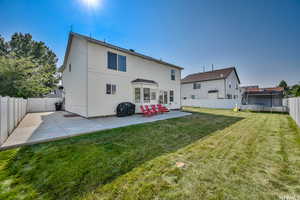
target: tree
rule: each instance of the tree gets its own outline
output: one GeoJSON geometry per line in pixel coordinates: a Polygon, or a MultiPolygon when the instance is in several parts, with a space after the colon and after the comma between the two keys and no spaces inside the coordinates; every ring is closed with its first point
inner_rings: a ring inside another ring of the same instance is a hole
{"type": "Polygon", "coordinates": [[[12,35],[11,40],[6,43],[0,35],[0,56],[1,60],[0,67],[0,95],[19,96],[26,97],[24,98],[31,97],[42,96],[55,88],[58,82],[57,75],[56,64],[58,60],[54,52],[49,49],[43,42],[39,42],[32,40],[32,36],[29,34],[16,33],[12,35]]]}
{"type": "Polygon", "coordinates": [[[293,85],[291,89],[291,92],[292,96],[299,97],[300,95],[300,85],[296,84],[297,85],[293,85]]]}
{"type": "Polygon", "coordinates": [[[287,85],[286,81],[282,80],[279,84],[279,87],[281,87],[285,89],[289,86],[287,85]]]}

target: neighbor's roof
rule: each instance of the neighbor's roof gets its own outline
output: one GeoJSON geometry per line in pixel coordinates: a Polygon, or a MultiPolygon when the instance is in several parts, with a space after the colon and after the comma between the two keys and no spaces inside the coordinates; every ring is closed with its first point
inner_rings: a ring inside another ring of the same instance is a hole
{"type": "Polygon", "coordinates": [[[100,45],[116,50],[121,51],[125,53],[140,57],[144,59],[145,59],[156,62],[161,64],[168,65],[172,67],[177,68],[181,70],[183,69],[182,67],[172,64],[168,63],[158,59],[138,53],[134,51],[120,47],[98,40],[95,39],[87,36],[72,32],[70,32],[68,41],[67,48],[65,53],[63,65],[60,67],[59,71],[61,71],[61,72],[65,69],[66,65],[67,58],[69,54],[71,44],[73,37],[76,37],[84,39],[88,41],[89,42],[100,45]]]}
{"type": "Polygon", "coordinates": [[[248,94],[261,93],[280,93],[284,91],[284,88],[280,87],[275,87],[271,88],[247,88],[245,92],[250,93],[248,94]]]}
{"type": "Polygon", "coordinates": [[[181,83],[189,83],[205,81],[215,80],[224,79],[228,77],[232,71],[234,71],[238,79],[238,80],[240,84],[240,80],[236,71],[235,67],[229,67],[231,68],[227,68],[216,70],[206,72],[191,74],[187,76],[183,79],[182,78],[181,83]]]}

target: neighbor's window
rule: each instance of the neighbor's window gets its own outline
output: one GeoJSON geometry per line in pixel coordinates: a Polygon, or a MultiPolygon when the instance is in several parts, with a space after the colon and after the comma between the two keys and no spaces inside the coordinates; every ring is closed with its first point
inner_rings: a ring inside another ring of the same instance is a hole
{"type": "Polygon", "coordinates": [[[118,70],[121,71],[126,72],[126,56],[118,55],[118,70]]]}
{"type": "Polygon", "coordinates": [[[71,72],[71,64],[69,64],[69,72],[71,72]]]}
{"type": "Polygon", "coordinates": [[[156,100],[156,92],[151,92],[151,100],[156,100]]]}
{"type": "Polygon", "coordinates": [[[171,80],[175,80],[175,70],[173,69],[171,69],[171,80]]]}
{"type": "Polygon", "coordinates": [[[106,84],[106,94],[115,94],[116,92],[116,85],[112,84],[106,84]]]}
{"type": "Polygon", "coordinates": [[[108,57],[107,63],[108,61],[108,68],[110,69],[117,70],[117,54],[110,52],[108,52],[107,57],[108,55],[107,59],[108,57]]]}
{"type": "Polygon", "coordinates": [[[174,91],[172,90],[170,90],[169,99],[170,102],[174,102],[174,91]]]}
{"type": "Polygon", "coordinates": [[[201,83],[193,83],[193,89],[200,89],[201,87],[201,83]]]}
{"type": "Polygon", "coordinates": [[[230,99],[232,99],[232,95],[231,94],[227,94],[227,98],[230,99]]]}
{"type": "Polygon", "coordinates": [[[141,89],[139,88],[135,88],[135,103],[140,103],[141,91],[141,89]]]}
{"type": "Polygon", "coordinates": [[[168,92],[166,91],[164,91],[164,104],[167,104],[168,102],[168,92]]]}
{"type": "Polygon", "coordinates": [[[143,88],[144,102],[145,103],[150,103],[150,88],[143,88]]]}
{"type": "Polygon", "coordinates": [[[191,99],[195,99],[195,95],[191,95],[191,99]]]}

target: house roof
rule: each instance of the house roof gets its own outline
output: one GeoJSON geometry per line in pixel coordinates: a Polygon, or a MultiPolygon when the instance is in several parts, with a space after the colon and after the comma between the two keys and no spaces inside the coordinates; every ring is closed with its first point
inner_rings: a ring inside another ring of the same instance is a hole
{"type": "Polygon", "coordinates": [[[271,94],[283,94],[284,88],[280,87],[274,87],[272,88],[247,88],[245,92],[245,93],[255,95],[271,94]]]}
{"type": "Polygon", "coordinates": [[[191,74],[187,76],[183,79],[182,78],[181,83],[186,84],[184,83],[189,83],[207,81],[223,79],[226,79],[230,74],[230,73],[234,71],[238,79],[239,84],[240,82],[240,80],[236,71],[235,67],[229,67],[231,68],[226,68],[222,69],[199,73],[191,74]]]}
{"type": "Polygon", "coordinates": [[[158,83],[152,80],[142,79],[139,78],[134,80],[133,79],[132,83],[141,83],[139,82],[145,83],[149,83],[156,84],[158,83]]]}
{"type": "Polygon", "coordinates": [[[73,37],[76,37],[87,40],[89,42],[107,47],[113,49],[129,54],[140,57],[144,59],[145,59],[156,62],[160,64],[168,65],[175,68],[182,70],[183,68],[179,66],[163,61],[160,59],[156,59],[152,57],[138,53],[131,49],[127,49],[110,44],[109,43],[98,40],[95,39],[87,36],[72,32],[70,32],[66,51],[65,53],[63,65],[60,67],[59,71],[61,72],[65,69],[68,55],[69,55],[70,48],[73,37]]]}

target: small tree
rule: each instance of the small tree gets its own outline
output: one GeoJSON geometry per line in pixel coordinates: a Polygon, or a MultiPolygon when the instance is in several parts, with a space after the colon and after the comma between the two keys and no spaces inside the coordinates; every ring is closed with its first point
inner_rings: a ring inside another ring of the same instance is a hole
{"type": "Polygon", "coordinates": [[[0,83],[0,95],[19,96],[26,97],[24,98],[31,97],[42,96],[55,88],[57,83],[58,83],[56,66],[57,60],[55,53],[50,50],[43,42],[39,42],[32,40],[32,36],[29,34],[16,33],[12,35],[11,40],[6,43],[0,35],[0,83]]]}

